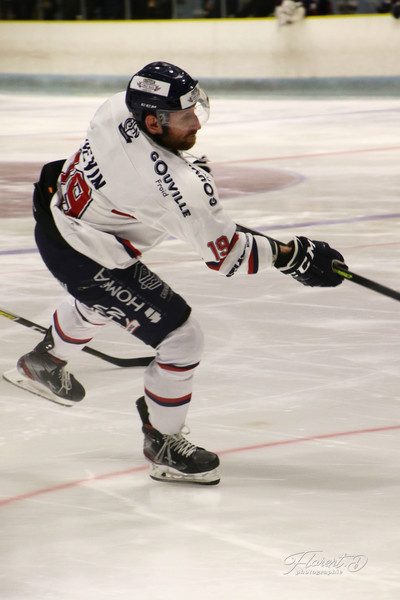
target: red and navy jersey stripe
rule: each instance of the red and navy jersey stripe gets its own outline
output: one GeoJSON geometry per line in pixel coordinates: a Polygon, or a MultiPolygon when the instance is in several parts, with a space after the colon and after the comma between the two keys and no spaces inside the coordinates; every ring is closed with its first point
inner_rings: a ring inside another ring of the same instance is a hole
{"type": "Polygon", "coordinates": [[[141,256],[141,252],[136,248],[132,245],[130,241],[119,237],[115,236],[116,240],[123,246],[131,258],[138,258],[141,256]]]}
{"type": "Polygon", "coordinates": [[[195,368],[200,364],[199,362],[189,365],[181,367],[176,365],[157,362],[157,364],[161,369],[177,372],[184,372],[189,371],[195,368]]]}
{"type": "Polygon", "coordinates": [[[145,392],[149,399],[161,406],[166,407],[177,407],[185,405],[191,401],[191,393],[182,397],[176,398],[170,398],[162,397],[152,393],[145,387],[145,392]]]}
{"type": "Polygon", "coordinates": [[[259,263],[258,248],[257,243],[254,237],[253,238],[252,243],[252,247],[249,258],[248,263],[248,274],[256,274],[258,271],[259,267],[259,263]]]}
{"type": "Polygon", "coordinates": [[[128,213],[122,212],[115,209],[112,209],[111,212],[120,216],[122,216],[130,218],[136,220],[136,217],[128,213]]]}
{"type": "Polygon", "coordinates": [[[56,310],[53,316],[54,327],[59,337],[64,341],[68,343],[74,344],[81,345],[89,343],[92,339],[92,337],[85,339],[80,339],[71,337],[66,334],[62,329],[59,322],[58,317],[57,311],[56,310]]]}

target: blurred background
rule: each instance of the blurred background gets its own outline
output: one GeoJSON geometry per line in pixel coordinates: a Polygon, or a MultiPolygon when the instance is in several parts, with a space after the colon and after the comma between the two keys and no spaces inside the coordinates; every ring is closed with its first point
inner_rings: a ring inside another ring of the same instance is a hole
{"type": "MultiPolygon", "coordinates": [[[[282,4],[277,0],[36,0],[0,0],[0,19],[37,20],[68,20],[141,19],[240,18],[251,17],[256,18],[272,16],[277,5],[282,4]]],[[[393,11],[395,5],[399,3],[394,0],[304,0],[302,3],[306,10],[306,15],[359,14],[388,13],[393,11]]]]}
{"type": "MultiPolygon", "coordinates": [[[[199,371],[189,422],[193,441],[221,454],[221,485],[208,489],[159,484],[149,479],[142,453],[142,435],[134,401],[143,389],[143,369],[117,369],[85,354],[68,367],[88,387],[86,400],[72,409],[62,408],[0,380],[0,600],[223,600],[399,600],[400,568],[398,563],[400,487],[398,474],[400,345],[398,302],[346,281],[335,290],[307,289],[274,270],[261,276],[225,279],[208,270],[187,244],[171,239],[147,255],[145,262],[189,301],[206,334],[206,352],[199,371]],[[311,553],[320,565],[341,564],[342,569],[292,569],[295,559],[311,553]]],[[[400,31],[398,4],[361,0],[334,0],[308,4],[286,0],[279,6],[258,0],[13,1],[0,0],[0,265],[1,307],[47,327],[64,291],[46,269],[35,247],[31,206],[32,189],[44,163],[71,155],[80,146],[91,116],[106,97],[124,90],[132,74],[152,60],[167,60],[189,71],[210,94],[211,118],[198,137],[195,153],[208,155],[224,207],[236,222],[286,241],[296,235],[325,240],[338,248],[354,271],[399,291],[400,31]]],[[[38,332],[0,317],[0,374],[14,367],[17,359],[41,339],[38,332]]],[[[92,345],[115,356],[140,356],[150,353],[123,330],[110,327],[92,345]]]]}

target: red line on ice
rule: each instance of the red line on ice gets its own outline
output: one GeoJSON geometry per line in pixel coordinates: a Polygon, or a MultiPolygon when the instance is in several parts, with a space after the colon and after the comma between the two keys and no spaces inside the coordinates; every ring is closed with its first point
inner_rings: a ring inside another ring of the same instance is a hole
{"type": "MultiPolygon", "coordinates": [[[[0,506],[4,506],[25,500],[35,498],[39,496],[72,488],[98,481],[113,478],[147,470],[149,466],[142,466],[120,471],[113,472],[64,483],[38,490],[0,500],[0,506]]],[[[329,439],[348,436],[396,430],[400,430],[400,425],[395,425],[391,426],[332,433],[272,442],[243,447],[229,449],[218,452],[219,455],[255,450],[283,445],[329,439]]]]}

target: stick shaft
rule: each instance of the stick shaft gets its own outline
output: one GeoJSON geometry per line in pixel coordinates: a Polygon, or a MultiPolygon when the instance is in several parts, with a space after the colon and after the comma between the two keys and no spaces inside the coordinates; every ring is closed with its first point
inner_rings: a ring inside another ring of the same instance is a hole
{"type": "MultiPolygon", "coordinates": [[[[147,366],[153,359],[153,357],[123,358],[115,357],[111,356],[93,348],[87,346],[82,349],[85,352],[100,359],[120,367],[134,367],[147,366]]],[[[47,328],[25,318],[0,308],[0,315],[24,326],[35,330],[44,334],[47,332],[47,328]]]]}
{"type": "MultiPolygon", "coordinates": [[[[342,264],[338,261],[333,261],[332,269],[336,274],[340,275],[349,281],[351,281],[376,292],[394,299],[400,301],[400,292],[394,290],[376,282],[366,278],[344,268],[342,264]]],[[[269,238],[269,236],[241,225],[238,225],[238,229],[241,231],[269,238]]]]}
{"type": "Polygon", "coordinates": [[[381,294],[385,295],[394,299],[400,301],[400,293],[392,289],[382,285],[376,282],[359,275],[351,271],[340,268],[340,266],[334,264],[331,269],[337,274],[342,276],[346,279],[353,282],[368,288],[381,294]]]}

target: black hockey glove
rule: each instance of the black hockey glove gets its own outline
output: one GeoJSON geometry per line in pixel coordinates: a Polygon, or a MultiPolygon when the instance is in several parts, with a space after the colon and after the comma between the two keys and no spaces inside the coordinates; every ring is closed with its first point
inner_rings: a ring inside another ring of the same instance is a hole
{"type": "Polygon", "coordinates": [[[293,251],[287,264],[282,265],[282,256],[278,255],[275,262],[275,266],[283,273],[291,276],[301,283],[306,286],[334,287],[342,283],[343,277],[333,272],[332,267],[332,261],[337,260],[344,264],[344,258],[339,252],[331,248],[328,243],[319,241],[312,241],[305,237],[297,237],[287,244],[292,247],[293,251]]]}

